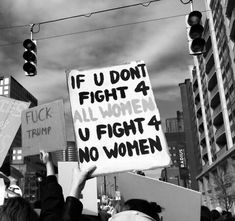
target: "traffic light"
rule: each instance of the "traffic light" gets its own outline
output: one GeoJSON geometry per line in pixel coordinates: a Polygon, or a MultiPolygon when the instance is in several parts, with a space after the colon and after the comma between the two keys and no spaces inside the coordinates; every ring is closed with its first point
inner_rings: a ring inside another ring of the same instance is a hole
{"type": "Polygon", "coordinates": [[[37,49],[36,40],[26,39],[23,43],[24,49],[25,47],[25,52],[23,53],[23,57],[25,60],[25,64],[23,66],[23,70],[25,71],[25,75],[28,76],[35,76],[37,73],[37,49]]]}
{"type": "Polygon", "coordinates": [[[205,52],[205,41],[202,37],[202,36],[204,29],[202,25],[201,24],[201,20],[202,16],[201,12],[197,11],[193,11],[188,15],[186,17],[186,24],[188,41],[189,49],[189,54],[194,55],[199,55],[205,52]]]}

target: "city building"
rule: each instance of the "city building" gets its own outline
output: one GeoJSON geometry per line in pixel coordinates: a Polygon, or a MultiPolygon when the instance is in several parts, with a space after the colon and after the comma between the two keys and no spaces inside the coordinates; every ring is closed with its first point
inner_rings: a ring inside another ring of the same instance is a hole
{"type": "Polygon", "coordinates": [[[177,111],[177,117],[171,118],[166,119],[166,133],[173,133],[184,132],[184,128],[183,113],[179,111],[177,111]]]}
{"type": "MultiPolygon", "coordinates": [[[[200,173],[202,168],[201,161],[201,156],[199,143],[199,139],[197,131],[197,125],[195,108],[194,103],[193,91],[192,84],[190,80],[191,79],[186,79],[184,83],[180,83],[179,85],[181,93],[182,106],[183,114],[184,127],[185,139],[185,144],[188,162],[188,166],[190,178],[191,183],[190,188],[194,190],[199,190],[198,182],[196,178],[199,173],[200,173]]],[[[196,98],[198,100],[198,92],[196,98]]],[[[196,105],[198,105],[198,101],[197,103],[196,105]]]]}
{"type": "Polygon", "coordinates": [[[183,112],[177,111],[177,117],[173,118],[170,118],[166,119],[166,130],[165,135],[168,146],[168,148],[171,158],[171,166],[168,168],[164,168],[162,171],[161,176],[161,180],[182,186],[187,187],[189,187],[190,181],[189,183],[189,178],[187,162],[187,157],[185,143],[184,123],[183,120],[183,112]]]}
{"type": "Polygon", "coordinates": [[[235,140],[235,108],[234,55],[233,39],[234,13],[234,0],[229,1],[213,0],[205,0],[206,8],[207,9],[203,36],[206,42],[206,50],[203,54],[194,57],[194,66],[191,72],[195,114],[197,123],[197,127],[200,150],[202,167],[201,171],[197,176],[200,192],[202,192],[203,204],[207,206],[211,209],[221,206],[223,210],[228,209],[227,205],[229,198],[233,197],[235,184],[233,176],[235,168],[235,148],[234,144],[235,140]],[[223,193],[220,191],[223,187],[227,190],[223,193]],[[218,183],[218,179],[223,182],[218,183]],[[221,192],[223,196],[221,199],[221,192]]]}
{"type": "Polygon", "coordinates": [[[67,146],[65,150],[61,150],[55,151],[52,153],[53,160],[54,162],[63,161],[76,161],[77,163],[78,159],[78,154],[77,150],[76,143],[75,141],[67,141],[67,146]]]}
{"type": "Polygon", "coordinates": [[[226,18],[225,20],[227,25],[226,26],[227,30],[229,34],[228,34],[230,38],[229,37],[230,42],[229,42],[232,49],[232,56],[234,59],[235,55],[235,49],[234,45],[235,41],[235,2],[232,0],[226,0],[225,3],[225,10],[226,18]]]}

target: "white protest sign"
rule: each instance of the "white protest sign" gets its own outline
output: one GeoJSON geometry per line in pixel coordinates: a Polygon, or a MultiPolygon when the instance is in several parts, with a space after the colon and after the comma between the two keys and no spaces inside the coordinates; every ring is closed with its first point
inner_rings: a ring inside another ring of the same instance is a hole
{"type": "MultiPolygon", "coordinates": [[[[97,201],[97,178],[93,178],[86,181],[86,184],[82,192],[81,202],[83,203],[83,214],[92,215],[96,215],[98,214],[97,201]]],[[[61,186],[62,186],[64,198],[66,198],[69,194],[70,189],[73,176],[73,168],[78,167],[78,162],[58,162],[58,181],[61,186]]]]}
{"type": "Polygon", "coordinates": [[[2,165],[9,149],[18,130],[21,123],[21,114],[23,110],[27,109],[30,104],[30,103],[20,101],[2,96],[0,96],[0,166],[2,165]]]}
{"type": "Polygon", "coordinates": [[[22,137],[23,155],[25,156],[39,154],[40,149],[43,149],[48,152],[53,151],[64,149],[66,148],[65,121],[64,116],[64,111],[63,100],[58,100],[53,102],[45,104],[40,105],[22,112],[22,137]]]}
{"type": "Polygon", "coordinates": [[[72,70],[68,75],[68,86],[76,139],[78,148],[79,160],[81,168],[88,166],[90,164],[95,164],[97,168],[93,175],[105,174],[122,171],[135,170],[142,170],[168,166],[170,162],[166,141],[161,125],[159,112],[156,105],[145,63],[141,62],[132,62],[127,64],[98,69],[86,70],[82,71],[72,70]]]}
{"type": "Polygon", "coordinates": [[[124,201],[136,198],[140,199],[144,199],[151,202],[155,202],[165,209],[163,211],[160,215],[162,215],[164,220],[196,221],[200,221],[201,197],[201,193],[172,184],[143,176],[138,175],[131,173],[120,173],[118,177],[118,186],[124,201]]]}
{"type": "Polygon", "coordinates": [[[5,186],[4,179],[2,178],[0,178],[0,206],[2,206],[4,204],[5,190],[6,187],[5,186]]]}

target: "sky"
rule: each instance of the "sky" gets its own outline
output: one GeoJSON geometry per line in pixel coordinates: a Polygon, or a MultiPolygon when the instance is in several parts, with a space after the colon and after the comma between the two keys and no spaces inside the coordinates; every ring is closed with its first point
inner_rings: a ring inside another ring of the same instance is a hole
{"type": "MultiPolygon", "coordinates": [[[[35,25],[33,39],[37,39],[37,66],[38,74],[33,77],[25,76],[23,69],[24,60],[23,56],[24,49],[22,44],[25,39],[30,38],[30,25],[62,18],[84,14],[88,15],[93,12],[145,2],[149,0],[122,0],[118,1],[112,0],[52,0],[48,1],[42,0],[0,0],[0,75],[11,75],[31,93],[37,98],[39,104],[47,103],[59,99],[64,99],[67,134],[67,140],[73,139],[69,97],[67,88],[65,71],[73,69],[84,69],[104,67],[135,61],[143,60],[146,64],[162,122],[163,128],[166,118],[176,117],[176,110],[182,110],[180,94],[179,83],[183,83],[185,79],[190,78],[188,66],[193,64],[193,59],[188,53],[188,48],[185,24],[185,15],[190,12],[190,4],[181,4],[180,0],[162,0],[151,3],[148,7],[138,6],[96,14],[66,20],[35,25]]],[[[194,0],[194,10],[205,11],[204,0],[194,0]]]]}

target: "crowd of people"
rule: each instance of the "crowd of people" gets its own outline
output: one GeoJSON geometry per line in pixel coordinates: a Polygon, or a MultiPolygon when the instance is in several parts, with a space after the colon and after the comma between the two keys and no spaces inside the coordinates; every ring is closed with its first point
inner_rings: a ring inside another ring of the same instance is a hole
{"type": "MultiPolygon", "coordinates": [[[[55,174],[54,167],[50,154],[44,151],[40,151],[41,161],[45,164],[47,176],[45,178],[42,182],[41,188],[40,213],[36,212],[35,208],[16,191],[15,195],[13,190],[11,194],[6,194],[4,204],[0,208],[0,221],[80,221],[78,220],[87,221],[163,221],[164,219],[160,214],[164,209],[155,202],[149,202],[143,199],[131,199],[124,202],[120,200],[112,200],[108,199],[105,203],[101,203],[98,207],[99,213],[98,211],[99,216],[95,217],[87,217],[82,215],[83,205],[79,198],[87,180],[91,177],[97,166],[92,166],[82,172],[78,167],[74,169],[69,195],[64,199],[62,188],[58,182],[55,174]]],[[[235,217],[233,217],[231,213],[214,209],[210,211],[208,207],[204,206],[201,206],[201,221],[235,221],[235,217]]]]}
{"type": "MultiPolygon", "coordinates": [[[[41,161],[45,164],[47,174],[46,178],[42,182],[41,188],[40,213],[38,214],[30,203],[19,195],[19,194],[12,192],[11,196],[7,195],[3,205],[0,208],[0,221],[68,221],[89,220],[82,215],[83,206],[79,198],[84,187],[87,179],[89,179],[96,168],[96,166],[92,166],[82,172],[78,167],[74,169],[73,173],[72,182],[69,194],[65,200],[64,200],[62,187],[58,184],[57,178],[55,174],[54,167],[50,154],[44,151],[40,151],[41,161]]],[[[114,207],[110,201],[106,211],[104,208],[99,210],[99,216],[93,220],[105,221],[112,220],[116,221],[133,219],[147,221],[149,220],[154,221],[160,221],[159,212],[161,212],[161,207],[155,203],[149,202],[145,200],[137,199],[133,199],[124,203],[123,205],[117,204],[114,207]],[[109,216],[103,216],[102,211],[106,212],[109,216]]]]}
{"type": "Polygon", "coordinates": [[[227,211],[222,210],[220,207],[215,209],[210,210],[209,208],[205,206],[201,206],[201,221],[235,221],[235,217],[231,215],[233,214],[232,213],[227,211]]]}

